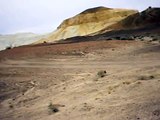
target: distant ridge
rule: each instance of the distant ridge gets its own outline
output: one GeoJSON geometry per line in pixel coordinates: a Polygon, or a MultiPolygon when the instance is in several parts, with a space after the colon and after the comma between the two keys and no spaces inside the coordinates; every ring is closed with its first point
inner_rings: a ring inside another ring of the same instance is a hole
{"type": "Polygon", "coordinates": [[[112,8],[108,8],[101,6],[100,7],[90,8],[80,13],[81,14],[96,13],[95,12],[106,10],[110,10],[112,8]]]}
{"type": "Polygon", "coordinates": [[[47,35],[40,35],[32,33],[28,32],[30,33],[20,33],[12,34],[4,35],[0,35],[0,50],[3,50],[9,47],[9,48],[16,47],[20,46],[25,45],[31,44],[39,40],[40,39],[47,37],[47,35]]]}
{"type": "Polygon", "coordinates": [[[110,26],[109,26],[102,30],[97,33],[98,34],[102,33],[107,32],[107,31],[112,29],[113,30],[118,30],[131,29],[135,29],[142,28],[150,26],[154,24],[160,24],[160,8],[154,8],[150,7],[145,10],[144,11],[133,14],[118,22],[110,26]]]}

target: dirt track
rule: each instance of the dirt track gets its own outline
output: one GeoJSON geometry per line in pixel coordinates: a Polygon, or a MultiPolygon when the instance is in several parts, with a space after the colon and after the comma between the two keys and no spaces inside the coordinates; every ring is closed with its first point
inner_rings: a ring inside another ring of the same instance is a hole
{"type": "Polygon", "coordinates": [[[0,66],[0,119],[5,120],[72,120],[139,120],[137,119],[146,120],[160,120],[160,97],[159,93],[160,89],[160,55],[159,51],[160,47],[159,44],[150,44],[141,42],[125,41],[108,41],[94,42],[77,43],[69,45],[44,46],[34,47],[21,47],[16,49],[5,51],[0,53],[1,57],[6,58],[1,61],[0,66]],[[50,102],[58,106],[59,112],[55,113],[50,113],[48,107],[50,102]],[[97,76],[97,72],[101,70],[107,70],[107,75],[102,78],[97,76]],[[13,56],[8,56],[14,54],[13,56]],[[20,52],[16,52],[20,50],[20,52]]]}

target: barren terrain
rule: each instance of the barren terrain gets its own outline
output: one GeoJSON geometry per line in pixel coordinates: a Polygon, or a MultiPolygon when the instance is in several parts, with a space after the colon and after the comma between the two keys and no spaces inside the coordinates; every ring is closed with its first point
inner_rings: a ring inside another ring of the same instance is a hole
{"type": "Polygon", "coordinates": [[[156,43],[137,41],[104,41],[94,41],[66,44],[51,44],[28,46],[20,47],[0,52],[0,120],[159,120],[160,118],[160,60],[160,44],[156,43]],[[102,77],[96,74],[100,71],[107,71],[106,75],[102,77]],[[57,110],[51,111],[52,107],[49,106],[51,103],[57,110]]]}

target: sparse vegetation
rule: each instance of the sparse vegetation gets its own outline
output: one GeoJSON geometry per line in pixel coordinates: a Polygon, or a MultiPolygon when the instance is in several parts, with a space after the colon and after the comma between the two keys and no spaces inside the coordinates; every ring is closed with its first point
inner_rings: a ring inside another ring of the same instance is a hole
{"type": "Polygon", "coordinates": [[[118,85],[110,86],[108,88],[108,94],[112,94],[110,93],[115,92],[118,87],[120,87],[120,84],[116,84],[118,85]]]}
{"type": "Polygon", "coordinates": [[[144,75],[143,76],[139,76],[138,79],[139,80],[150,80],[156,78],[152,75],[148,75],[150,76],[145,75],[147,76],[144,75]]]}
{"type": "Polygon", "coordinates": [[[13,49],[11,48],[13,47],[10,46],[6,47],[6,50],[13,49]]]}
{"type": "Polygon", "coordinates": [[[45,41],[43,41],[43,43],[48,43],[45,41]]]}
{"type": "Polygon", "coordinates": [[[10,103],[9,108],[13,108],[13,105],[11,104],[10,103]]]}
{"type": "Polygon", "coordinates": [[[60,112],[59,111],[59,109],[57,108],[58,107],[53,104],[51,102],[48,106],[49,111],[52,113],[60,112]]]}
{"type": "Polygon", "coordinates": [[[97,76],[101,78],[106,76],[107,75],[105,70],[102,70],[98,72],[97,75],[97,76]]]}
{"type": "Polygon", "coordinates": [[[139,81],[137,82],[135,83],[137,84],[141,84],[141,82],[139,81]]]}
{"type": "Polygon", "coordinates": [[[128,85],[132,83],[129,81],[124,81],[123,84],[124,84],[128,85]]]}

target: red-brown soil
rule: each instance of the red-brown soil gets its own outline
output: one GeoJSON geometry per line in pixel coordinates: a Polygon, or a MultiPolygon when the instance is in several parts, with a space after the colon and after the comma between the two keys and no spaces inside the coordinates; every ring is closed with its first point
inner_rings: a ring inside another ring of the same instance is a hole
{"type": "Polygon", "coordinates": [[[87,53],[91,51],[93,51],[99,49],[108,49],[113,48],[126,46],[131,44],[136,46],[138,43],[134,41],[123,41],[115,40],[109,41],[103,40],[101,41],[95,41],[83,42],[75,43],[53,44],[55,43],[51,44],[47,43],[35,45],[31,45],[19,47],[8,50],[0,51],[0,58],[1,60],[9,58],[14,59],[24,58],[33,57],[44,57],[61,54],[81,54],[82,52],[87,53]]]}

